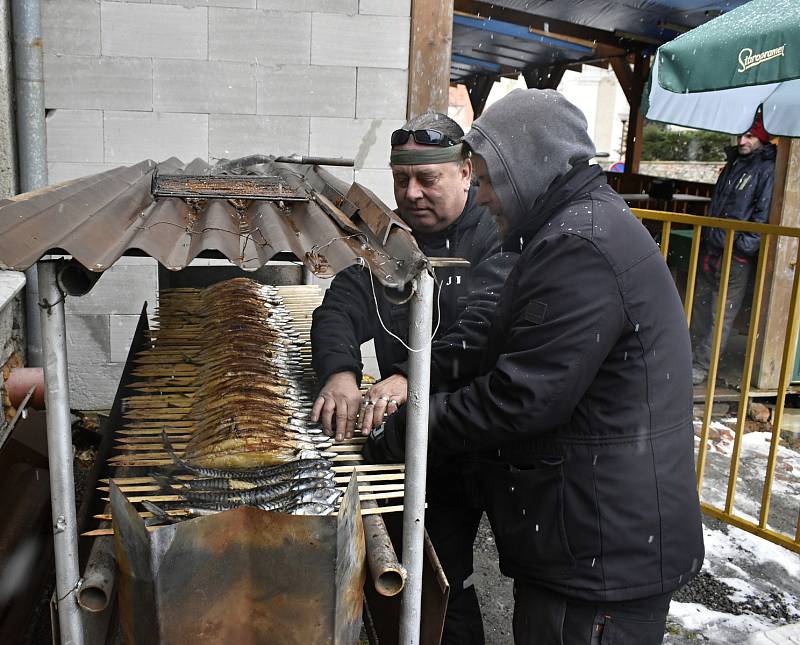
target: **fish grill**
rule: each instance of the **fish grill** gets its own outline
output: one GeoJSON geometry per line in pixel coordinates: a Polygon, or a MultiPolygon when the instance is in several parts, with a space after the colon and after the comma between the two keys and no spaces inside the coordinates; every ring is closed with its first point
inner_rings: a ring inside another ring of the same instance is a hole
{"type": "Polygon", "coordinates": [[[161,291],[157,315],[158,327],[151,334],[151,343],[134,357],[129,388],[133,393],[122,401],[124,426],[117,433],[117,453],[109,461],[114,467],[147,471],[114,479],[131,502],[145,505],[142,517],[167,521],[244,505],[284,511],[330,513],[353,471],[358,470],[362,500],[401,498],[403,490],[403,466],[367,466],[360,462],[361,437],[336,445],[308,420],[314,383],[308,338],[313,310],[322,298],[318,287],[297,286],[275,287],[240,278],[201,289],[176,289],[161,291]],[[288,493],[305,493],[292,505],[288,493]],[[160,504],[171,507],[158,517],[160,504]],[[281,497],[281,504],[274,506],[271,496],[281,497]]]}
{"type": "MultiPolygon", "coordinates": [[[[109,458],[113,478],[102,481],[101,494],[110,502],[99,518],[102,527],[87,534],[111,541],[119,568],[119,613],[125,643],[213,643],[237,640],[265,643],[353,643],[360,627],[367,554],[364,524],[402,506],[395,504],[403,494],[403,465],[363,465],[360,453],[363,438],[335,445],[307,420],[314,385],[309,340],[312,310],[322,301],[318,286],[265,286],[246,279],[235,279],[204,289],[173,289],[160,292],[156,327],[128,361],[114,454],[109,458]],[[194,601],[197,597],[226,599],[205,604],[194,601]],[[303,579],[288,592],[285,580],[303,579]],[[212,481],[222,489],[207,491],[212,481]],[[374,500],[389,500],[378,508],[374,500]],[[253,622],[254,614],[268,619],[253,622]],[[251,589],[262,591],[253,599],[251,589]]],[[[394,588],[386,596],[400,592],[406,572],[396,563],[394,588]]]]}

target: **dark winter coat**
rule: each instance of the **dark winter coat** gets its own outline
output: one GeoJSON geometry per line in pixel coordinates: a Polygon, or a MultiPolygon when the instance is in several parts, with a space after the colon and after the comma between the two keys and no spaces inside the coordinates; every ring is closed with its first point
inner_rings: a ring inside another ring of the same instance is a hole
{"type": "MultiPolygon", "coordinates": [[[[767,222],[773,189],[776,148],[773,144],[767,144],[746,156],[740,156],[735,146],[726,150],[728,161],[716,184],[714,195],[710,207],[710,214],[715,217],[728,218],[763,223],[767,222]]],[[[758,252],[760,241],[760,234],[749,232],[736,232],[734,246],[737,255],[753,256],[758,252]]],[[[705,229],[703,237],[707,250],[721,254],[724,247],[726,231],[722,229],[705,229]]]]}
{"type": "MultiPolygon", "coordinates": [[[[486,160],[493,186],[505,185],[529,211],[511,208],[512,236],[524,238],[523,251],[503,290],[488,342],[484,373],[464,388],[431,398],[431,445],[436,455],[483,455],[486,463],[476,474],[484,477],[488,513],[495,532],[502,573],[588,600],[628,600],[672,591],[696,574],[704,559],[693,455],[691,356],[688,330],[676,287],[654,241],[595,166],[572,159],[572,169],[551,181],[543,195],[531,195],[524,183],[534,164],[515,157],[547,149],[548,120],[559,120],[572,105],[557,96],[530,106],[530,90],[502,99],[519,113],[505,114],[494,106],[477,121],[466,140],[486,160]],[[533,141],[527,146],[507,139],[509,122],[525,124],[533,141]]],[[[556,141],[548,155],[559,155],[556,141]]]]}
{"type": "MultiPolygon", "coordinates": [[[[470,268],[436,269],[436,280],[442,284],[441,294],[434,292],[441,316],[435,310],[433,323],[438,329],[432,347],[431,370],[431,386],[433,390],[451,388],[475,374],[479,365],[489,326],[504,282],[518,256],[517,253],[501,252],[496,222],[485,209],[476,205],[472,188],[463,212],[458,219],[444,230],[433,234],[413,233],[420,248],[428,257],[460,257],[470,261],[470,268]]],[[[357,265],[338,274],[327,291],[322,304],[314,312],[311,333],[313,364],[320,386],[336,372],[351,371],[360,379],[362,371],[360,347],[363,343],[373,338],[382,378],[398,373],[406,374],[408,351],[382,328],[377,315],[369,271],[357,265]]],[[[407,343],[409,304],[394,304],[387,299],[380,284],[375,284],[375,290],[383,324],[407,343]]]]}

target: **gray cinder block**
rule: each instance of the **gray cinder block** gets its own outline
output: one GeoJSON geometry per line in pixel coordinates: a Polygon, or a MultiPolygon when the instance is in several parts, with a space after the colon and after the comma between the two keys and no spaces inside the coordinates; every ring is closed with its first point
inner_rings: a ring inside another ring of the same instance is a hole
{"type": "Polygon", "coordinates": [[[202,7],[188,8],[181,6],[159,5],[117,2],[104,2],[102,6],[101,21],[102,53],[106,56],[136,56],[158,58],[206,59],[208,54],[208,10],[202,7]]]}
{"type": "Polygon", "coordinates": [[[311,117],[310,155],[324,156],[342,156],[355,158],[355,169],[368,168],[388,169],[391,132],[403,125],[404,120],[354,119],[311,117]]]}
{"type": "Polygon", "coordinates": [[[351,67],[311,66],[307,65],[294,66],[264,67],[258,69],[258,110],[259,114],[281,115],[330,116],[353,117],[356,92],[356,69],[351,67]]]}
{"type": "Polygon", "coordinates": [[[404,119],[406,115],[407,99],[408,73],[406,69],[386,69],[366,67],[359,67],[357,74],[357,89],[356,118],[379,118],[404,119]]]}
{"type": "Polygon", "coordinates": [[[257,0],[148,0],[153,4],[159,4],[178,5],[191,8],[196,7],[216,7],[239,8],[256,8],[257,0]]]}
{"type": "Polygon", "coordinates": [[[103,161],[103,113],[98,110],[54,110],[47,118],[46,122],[47,134],[47,158],[49,162],[83,162],[98,163],[103,161]]]}
{"type": "Polygon", "coordinates": [[[209,156],[212,161],[223,158],[231,159],[251,154],[308,154],[309,122],[308,117],[276,116],[224,115],[211,115],[209,123],[209,156]]]}
{"type": "Polygon", "coordinates": [[[42,5],[42,32],[45,51],[50,54],[99,55],[101,47],[100,30],[100,3],[93,0],[46,0],[42,5]]]}
{"type": "Polygon", "coordinates": [[[406,17],[410,16],[411,0],[360,0],[359,5],[359,13],[366,15],[375,15],[402,16],[406,17]]]}
{"type": "Polygon", "coordinates": [[[208,159],[208,114],[144,112],[123,112],[107,111],[104,117],[104,152],[106,161],[119,164],[133,164],[148,158],[159,162],[174,155],[186,162],[198,157],[208,159]]]}
{"type": "Polygon", "coordinates": [[[67,297],[65,304],[66,314],[123,314],[138,315],[141,311],[144,302],[148,301],[148,310],[152,311],[156,304],[157,280],[157,265],[154,260],[151,265],[128,265],[116,264],[104,273],[90,292],[82,297],[67,297]]]}
{"type": "Polygon", "coordinates": [[[312,30],[311,63],[322,65],[349,65],[361,67],[373,67],[406,69],[408,65],[410,19],[406,17],[373,16],[363,15],[350,16],[338,14],[325,14],[313,13],[312,18],[312,30]]]}
{"type": "Polygon", "coordinates": [[[110,363],[90,365],[73,365],[71,360],[69,360],[70,407],[79,410],[102,410],[111,408],[125,363],[110,363]]]}
{"type": "Polygon", "coordinates": [[[135,110],[151,110],[153,102],[153,72],[151,60],[143,58],[107,58],[45,55],[44,61],[45,83],[45,103],[48,108],[135,110]]]}
{"type": "Polygon", "coordinates": [[[239,9],[209,9],[209,60],[240,61],[262,65],[273,64],[308,64],[310,55],[311,23],[311,14],[305,13],[239,9]]]}
{"type": "Polygon", "coordinates": [[[110,315],[110,358],[112,362],[126,362],[131,344],[140,316],[136,315],[110,315]]]}
{"type": "Polygon", "coordinates": [[[256,110],[256,81],[254,67],[247,63],[212,61],[159,60],[154,62],[154,107],[155,111],[172,112],[254,114],[256,110]]]}
{"type": "Polygon", "coordinates": [[[258,0],[258,8],[265,9],[285,11],[308,12],[339,13],[352,15],[358,13],[358,4],[359,0],[258,0]]]}
{"type": "Polygon", "coordinates": [[[85,315],[66,315],[67,353],[70,364],[103,364],[108,362],[110,358],[110,339],[109,316],[101,314],[85,315]]]}

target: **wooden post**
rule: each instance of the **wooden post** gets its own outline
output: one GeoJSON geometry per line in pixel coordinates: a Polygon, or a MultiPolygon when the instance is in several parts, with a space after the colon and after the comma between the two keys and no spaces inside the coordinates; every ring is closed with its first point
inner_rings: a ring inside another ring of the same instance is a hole
{"type": "Polygon", "coordinates": [[[481,115],[484,108],[490,92],[495,82],[495,77],[483,76],[478,76],[471,81],[468,85],[468,94],[473,111],[473,117],[477,118],[481,115]]]}
{"type": "MultiPolygon", "coordinates": [[[[797,250],[797,240],[793,238],[778,238],[773,241],[768,250],[767,280],[761,319],[759,326],[759,344],[757,349],[754,385],[760,389],[776,389],[779,383],[784,339],[788,325],[789,304],[794,272],[800,268],[794,266],[797,250]]],[[[778,155],[776,161],[774,187],[769,219],[769,223],[787,226],[800,226],[800,139],[781,139],[778,144],[778,155]]]]}
{"type": "MultiPolygon", "coordinates": [[[[628,132],[626,144],[625,165],[625,174],[638,174],[642,148],[643,116],[641,109],[641,96],[649,71],[649,59],[638,53],[635,58],[631,83],[632,84],[625,96],[629,96],[630,112],[628,124],[628,132]]],[[[625,83],[620,79],[621,84],[625,87],[625,83]]]]}
{"type": "Polygon", "coordinates": [[[412,0],[411,11],[411,28],[409,58],[407,118],[412,118],[429,110],[447,113],[448,104],[453,21],[453,3],[447,0],[412,0]]]}

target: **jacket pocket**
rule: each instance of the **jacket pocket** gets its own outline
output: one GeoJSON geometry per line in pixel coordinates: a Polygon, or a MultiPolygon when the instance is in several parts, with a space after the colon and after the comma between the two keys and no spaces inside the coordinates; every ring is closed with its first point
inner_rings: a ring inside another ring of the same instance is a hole
{"type": "Polygon", "coordinates": [[[527,459],[525,463],[509,464],[492,464],[489,469],[486,488],[487,513],[495,535],[501,560],[511,569],[519,568],[523,571],[536,571],[552,577],[575,568],[575,560],[570,550],[565,529],[563,496],[564,482],[562,457],[546,458],[527,459]]]}

